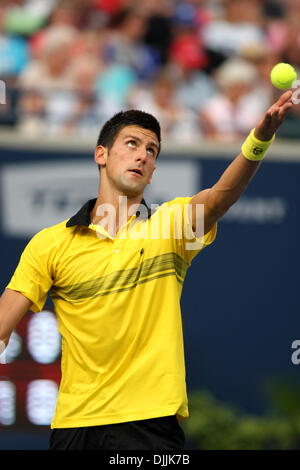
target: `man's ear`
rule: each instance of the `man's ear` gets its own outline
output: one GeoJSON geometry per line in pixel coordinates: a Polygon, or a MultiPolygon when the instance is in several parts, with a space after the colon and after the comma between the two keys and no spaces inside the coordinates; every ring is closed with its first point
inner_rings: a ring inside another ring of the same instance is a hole
{"type": "Polygon", "coordinates": [[[101,145],[98,145],[95,150],[94,155],[94,159],[96,163],[102,167],[104,167],[106,164],[108,154],[107,149],[107,148],[101,145]]]}

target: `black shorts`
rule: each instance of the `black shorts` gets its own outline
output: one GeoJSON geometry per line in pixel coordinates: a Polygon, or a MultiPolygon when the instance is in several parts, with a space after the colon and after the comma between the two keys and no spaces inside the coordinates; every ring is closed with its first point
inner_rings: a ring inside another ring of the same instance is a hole
{"type": "Polygon", "coordinates": [[[183,431],[177,420],[176,415],[162,417],[144,420],[105,425],[76,428],[56,428],[52,430],[50,438],[50,450],[183,450],[185,442],[185,436],[183,431]]]}

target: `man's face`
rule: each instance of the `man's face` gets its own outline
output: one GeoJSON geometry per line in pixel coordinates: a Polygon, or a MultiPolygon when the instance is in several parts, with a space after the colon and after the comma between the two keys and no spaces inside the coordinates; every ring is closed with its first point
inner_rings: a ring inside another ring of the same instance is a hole
{"type": "Polygon", "coordinates": [[[135,125],[131,125],[123,128],[119,133],[105,160],[105,168],[106,178],[110,185],[119,192],[130,197],[134,197],[143,194],[144,189],[151,181],[154,170],[159,147],[159,143],[156,134],[150,130],[135,125]]]}

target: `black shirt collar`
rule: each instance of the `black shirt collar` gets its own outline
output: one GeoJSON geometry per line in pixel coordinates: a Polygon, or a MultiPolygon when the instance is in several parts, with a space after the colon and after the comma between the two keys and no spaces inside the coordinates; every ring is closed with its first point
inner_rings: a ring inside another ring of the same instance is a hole
{"type": "MultiPolygon", "coordinates": [[[[67,227],[69,227],[77,225],[82,225],[89,226],[91,222],[90,217],[90,213],[93,209],[95,205],[97,199],[96,198],[88,201],[84,204],[78,212],[67,221],[66,226],[67,227]]],[[[151,210],[144,199],[142,199],[140,206],[145,206],[147,211],[147,218],[149,219],[151,216],[151,210]]],[[[136,216],[139,217],[140,213],[139,209],[136,213],[136,216]]]]}

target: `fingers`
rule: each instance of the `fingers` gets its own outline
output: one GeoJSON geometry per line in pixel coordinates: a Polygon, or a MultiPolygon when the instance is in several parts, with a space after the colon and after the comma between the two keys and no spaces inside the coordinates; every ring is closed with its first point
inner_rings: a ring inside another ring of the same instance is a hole
{"type": "Polygon", "coordinates": [[[286,103],[291,100],[293,94],[294,93],[290,90],[281,95],[279,99],[276,103],[276,106],[281,106],[285,104],[286,103]]]}
{"type": "Polygon", "coordinates": [[[292,100],[291,102],[292,92],[288,92],[283,95],[282,96],[279,101],[272,106],[271,107],[267,112],[266,114],[268,118],[269,119],[273,117],[275,118],[279,116],[284,116],[293,105],[293,104],[292,100]]]}
{"type": "Polygon", "coordinates": [[[274,113],[276,115],[280,116],[285,115],[288,111],[293,105],[294,104],[290,101],[289,101],[279,107],[276,107],[274,113]]]}
{"type": "Polygon", "coordinates": [[[274,105],[269,109],[264,118],[264,119],[261,124],[263,129],[269,134],[272,135],[278,130],[290,108],[294,105],[289,101],[284,104],[280,106],[276,105],[274,105]]]}
{"type": "MultiPolygon", "coordinates": [[[[261,134],[267,137],[273,135],[278,129],[282,123],[291,107],[293,106],[293,102],[291,100],[293,93],[290,89],[282,95],[276,103],[271,106],[258,126],[260,128],[261,134]]],[[[268,141],[268,138],[264,139],[268,141]]]]}
{"type": "Polygon", "coordinates": [[[286,115],[288,113],[289,109],[293,107],[293,103],[289,101],[279,109],[278,115],[279,119],[283,119],[286,115]]]}

